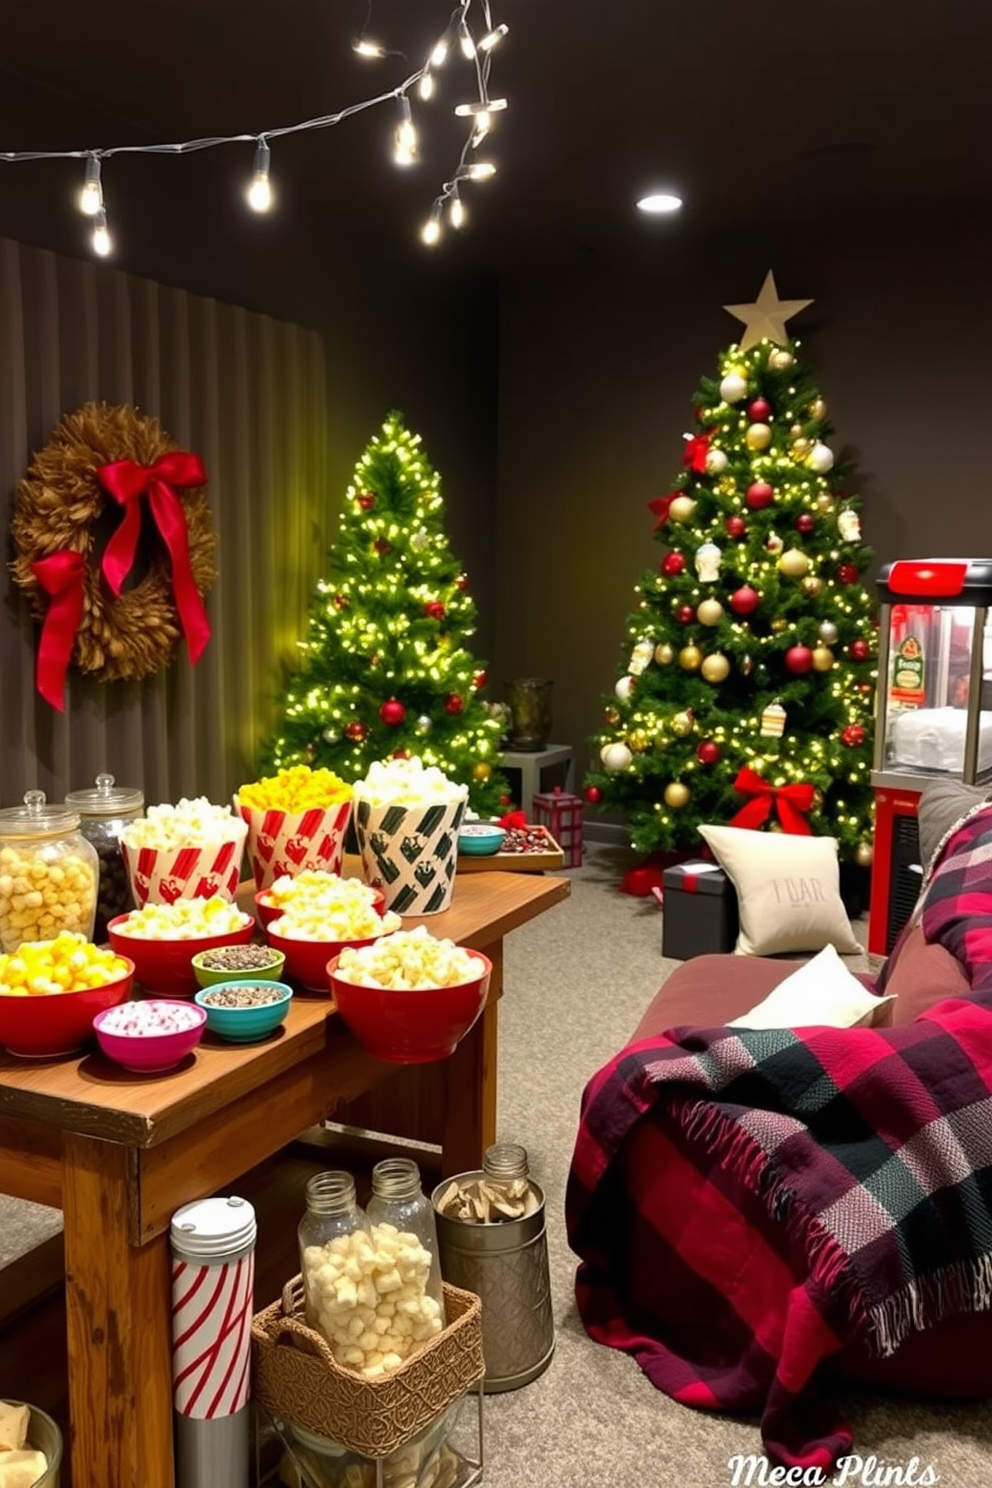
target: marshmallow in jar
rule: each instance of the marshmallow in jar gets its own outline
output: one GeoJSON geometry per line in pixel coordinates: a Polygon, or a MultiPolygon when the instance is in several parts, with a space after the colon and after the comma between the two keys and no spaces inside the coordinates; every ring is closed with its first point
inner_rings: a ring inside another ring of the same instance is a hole
{"type": "Polygon", "coordinates": [[[384,890],[386,907],[401,915],[424,915],[446,911],[452,898],[457,862],[458,831],[467,808],[468,786],[451,781],[438,767],[426,765],[416,756],[373,762],[365,779],[354,783],[354,820],[365,880],[384,890]]]}
{"type": "Polygon", "coordinates": [[[5,953],[14,952],[23,942],[52,940],[62,931],[78,932],[88,940],[93,936],[100,862],[93,846],[81,835],[79,814],[62,805],[48,804],[44,792],[33,790],[25,793],[23,806],[0,811],[0,942],[5,953]]]}

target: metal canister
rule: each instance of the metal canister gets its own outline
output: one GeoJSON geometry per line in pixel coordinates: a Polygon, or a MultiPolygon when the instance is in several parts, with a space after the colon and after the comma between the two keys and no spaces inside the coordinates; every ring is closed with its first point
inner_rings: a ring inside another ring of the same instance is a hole
{"type": "Polygon", "coordinates": [[[485,1364],[484,1391],[489,1394],[516,1389],[538,1377],[550,1364],[555,1344],[543,1189],[529,1178],[530,1196],[526,1213],[518,1218],[505,1218],[497,1223],[454,1217],[438,1208],[442,1196],[450,1192],[452,1183],[466,1189],[491,1176],[488,1170],[462,1173],[441,1182],[433,1191],[442,1277],[447,1282],[479,1295],[482,1303],[481,1318],[485,1364]]]}

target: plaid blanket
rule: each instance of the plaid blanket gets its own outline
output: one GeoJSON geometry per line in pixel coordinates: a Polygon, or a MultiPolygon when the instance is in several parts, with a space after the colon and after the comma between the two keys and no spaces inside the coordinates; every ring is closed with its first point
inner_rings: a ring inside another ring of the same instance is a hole
{"type": "Polygon", "coordinates": [[[948,1315],[992,1307],[992,996],[942,1002],[914,1023],[889,1029],[805,1030],[680,1029],[626,1048],[588,1084],[565,1198],[569,1244],[580,1259],[575,1289],[580,1315],[591,1337],[634,1354],[657,1388],[687,1404],[712,1409],[760,1411],[765,1452],[777,1463],[830,1470],[851,1445],[851,1433],[814,1377],[820,1363],[847,1344],[862,1339],[876,1354],[889,1354],[914,1330],[926,1329],[948,1315]]]}

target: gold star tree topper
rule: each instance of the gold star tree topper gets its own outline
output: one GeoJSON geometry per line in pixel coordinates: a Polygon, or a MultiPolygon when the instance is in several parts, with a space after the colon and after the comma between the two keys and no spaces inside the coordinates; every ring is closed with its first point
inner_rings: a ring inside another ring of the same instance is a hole
{"type": "Polygon", "coordinates": [[[789,337],[785,329],[785,322],[813,303],[813,300],[799,300],[779,301],[773,273],[770,269],[755,303],[727,305],[722,308],[744,323],[745,329],[739,341],[739,350],[745,351],[758,344],[764,338],[784,346],[788,341],[789,337]]]}

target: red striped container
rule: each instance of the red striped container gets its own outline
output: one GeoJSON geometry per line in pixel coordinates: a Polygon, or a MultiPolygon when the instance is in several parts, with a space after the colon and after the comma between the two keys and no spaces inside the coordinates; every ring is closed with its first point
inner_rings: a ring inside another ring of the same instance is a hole
{"type": "Polygon", "coordinates": [[[172,903],[179,898],[210,898],[218,895],[230,902],[234,900],[241,877],[242,858],[248,829],[243,820],[232,814],[228,839],[207,847],[194,845],[166,848],[132,847],[121,837],[121,848],[136,905],[172,903]]]}
{"type": "Polygon", "coordinates": [[[345,843],[352,816],[351,799],[326,807],[314,807],[302,812],[287,812],[277,808],[261,809],[241,804],[236,794],[234,800],[235,809],[247,826],[247,851],[257,890],[268,888],[280,876],[296,877],[303,870],[317,870],[336,874],[340,873],[345,843]]]}

